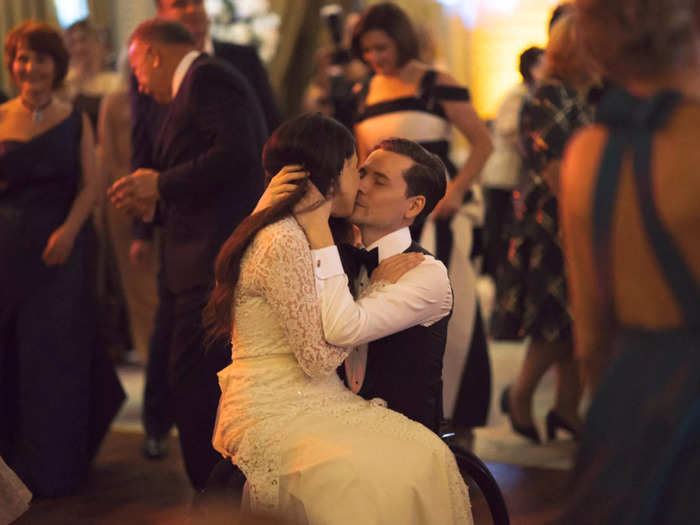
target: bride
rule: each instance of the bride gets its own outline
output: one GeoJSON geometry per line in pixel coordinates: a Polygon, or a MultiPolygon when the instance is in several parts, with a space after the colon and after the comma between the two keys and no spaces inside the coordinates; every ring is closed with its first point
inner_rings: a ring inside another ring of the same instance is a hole
{"type": "MultiPolygon", "coordinates": [[[[431,430],[383,406],[381,400],[367,401],[349,391],[334,372],[352,349],[333,346],[324,341],[310,249],[306,238],[292,212],[304,196],[308,182],[302,182],[290,196],[245,219],[224,245],[216,261],[216,287],[205,310],[205,320],[212,338],[231,333],[233,363],[218,374],[222,392],[213,439],[214,447],[241,469],[247,478],[244,503],[254,513],[276,513],[295,523],[312,524],[472,524],[468,493],[451,452],[431,430]]],[[[304,115],[282,124],[265,144],[262,163],[269,178],[287,165],[300,164],[326,199],[320,206],[329,206],[334,217],[347,217],[352,210],[359,181],[355,143],[349,131],[332,119],[318,115],[304,115]]]]}

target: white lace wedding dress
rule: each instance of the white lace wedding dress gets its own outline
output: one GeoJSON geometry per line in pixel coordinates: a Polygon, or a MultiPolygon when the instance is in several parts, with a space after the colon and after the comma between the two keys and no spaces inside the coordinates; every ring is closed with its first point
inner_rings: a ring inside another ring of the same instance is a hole
{"type": "Polygon", "coordinates": [[[32,498],[32,494],[24,484],[8,466],[0,456],[0,525],[5,525],[13,522],[28,509],[32,498]]]}
{"type": "Polygon", "coordinates": [[[348,391],[334,371],[350,350],[330,345],[324,341],[310,250],[305,235],[292,217],[281,220],[261,230],[244,254],[235,300],[235,320],[232,341],[232,364],[218,374],[222,392],[213,440],[214,448],[234,462],[246,474],[251,511],[280,514],[294,523],[331,525],[342,524],[472,524],[468,493],[449,448],[430,430],[383,406],[380,400],[369,402],[348,391]]]}

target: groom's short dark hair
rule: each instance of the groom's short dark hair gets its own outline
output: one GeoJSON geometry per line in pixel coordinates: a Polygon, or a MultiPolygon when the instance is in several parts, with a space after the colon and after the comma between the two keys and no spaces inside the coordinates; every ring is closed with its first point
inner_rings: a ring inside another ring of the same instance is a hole
{"type": "Polygon", "coordinates": [[[410,197],[418,195],[424,196],[426,202],[423,209],[416,219],[423,218],[430,214],[437,204],[445,195],[447,182],[445,165],[438,156],[429,152],[416,142],[402,138],[389,138],[382,141],[374,148],[392,152],[410,158],[414,163],[403,174],[407,185],[406,196],[410,197]]]}

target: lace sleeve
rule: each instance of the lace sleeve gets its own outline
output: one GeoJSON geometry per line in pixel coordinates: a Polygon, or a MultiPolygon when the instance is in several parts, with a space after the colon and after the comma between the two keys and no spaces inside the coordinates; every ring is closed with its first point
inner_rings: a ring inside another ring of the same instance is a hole
{"type": "Polygon", "coordinates": [[[255,242],[260,248],[256,252],[253,264],[257,275],[256,286],[275,312],[282,325],[290,345],[302,369],[311,377],[320,377],[333,373],[344,360],[351,349],[328,344],[323,337],[320,305],[315,286],[311,253],[305,235],[293,219],[286,219],[261,232],[255,242]]]}

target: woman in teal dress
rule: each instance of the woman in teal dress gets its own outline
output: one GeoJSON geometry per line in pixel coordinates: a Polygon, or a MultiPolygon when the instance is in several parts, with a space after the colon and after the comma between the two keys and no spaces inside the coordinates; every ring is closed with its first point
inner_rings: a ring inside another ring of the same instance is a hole
{"type": "Polygon", "coordinates": [[[562,524],[653,525],[697,523],[697,490],[700,483],[700,249],[698,234],[700,230],[700,188],[697,125],[700,116],[700,6],[695,0],[578,0],[581,26],[587,44],[612,80],[626,90],[612,90],[601,99],[596,123],[579,134],[570,146],[562,167],[562,217],[577,353],[593,396],[587,416],[562,524]]]}

